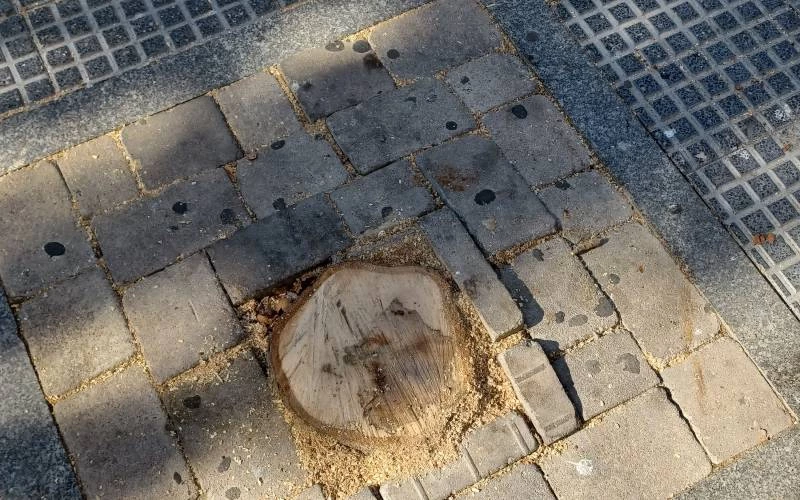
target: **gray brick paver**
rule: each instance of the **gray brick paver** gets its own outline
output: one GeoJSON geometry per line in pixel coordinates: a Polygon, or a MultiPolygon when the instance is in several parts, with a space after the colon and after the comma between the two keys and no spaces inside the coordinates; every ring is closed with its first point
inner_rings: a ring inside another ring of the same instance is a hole
{"type": "Polygon", "coordinates": [[[381,485],[379,490],[381,497],[385,500],[427,500],[426,496],[421,488],[418,484],[416,479],[407,479],[405,480],[388,482],[381,485]]]}
{"type": "Polygon", "coordinates": [[[457,459],[441,468],[431,471],[426,474],[419,477],[419,481],[429,500],[444,500],[451,496],[453,492],[458,491],[471,485],[480,480],[480,477],[471,465],[469,457],[462,452],[457,459]]]}
{"type": "Polygon", "coordinates": [[[446,81],[462,99],[472,111],[481,113],[495,107],[533,92],[536,87],[531,74],[519,59],[509,54],[492,53],[453,69],[448,72],[446,81]]]}
{"type": "Polygon", "coordinates": [[[480,500],[512,500],[519,499],[542,500],[555,500],[555,496],[551,493],[550,489],[538,467],[532,464],[521,463],[517,465],[507,474],[491,479],[477,488],[469,489],[457,498],[480,500]]]}
{"type": "Polygon", "coordinates": [[[538,444],[521,415],[515,412],[511,412],[493,421],[478,428],[466,437],[463,445],[480,475],[485,477],[515,461],[533,452],[538,448],[538,444]]]}

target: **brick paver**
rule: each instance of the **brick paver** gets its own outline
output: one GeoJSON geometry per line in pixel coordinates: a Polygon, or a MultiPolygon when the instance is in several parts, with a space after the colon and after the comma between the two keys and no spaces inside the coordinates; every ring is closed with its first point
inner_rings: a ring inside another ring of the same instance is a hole
{"type": "Polygon", "coordinates": [[[207,498],[269,499],[286,498],[293,487],[296,493],[305,480],[305,473],[300,467],[289,429],[280,411],[272,401],[273,397],[263,370],[248,351],[214,376],[206,376],[199,381],[190,380],[169,391],[166,396],[166,403],[173,418],[188,460],[207,498]]]}
{"type": "Polygon", "coordinates": [[[522,314],[514,301],[498,279],[495,272],[485,259],[453,212],[446,207],[426,216],[422,221],[421,225],[438,257],[445,265],[458,286],[472,301],[481,320],[492,340],[497,340],[519,329],[522,325],[522,314]]]}
{"type": "Polygon", "coordinates": [[[394,82],[366,39],[331,42],[322,47],[302,51],[281,62],[280,66],[292,90],[296,95],[304,110],[311,120],[323,118],[334,112],[357,104],[378,94],[394,89],[394,82]]]}
{"type": "Polygon", "coordinates": [[[93,377],[129,358],[134,353],[134,346],[119,304],[119,300],[100,269],[92,269],[75,278],[55,286],[42,295],[22,304],[19,310],[20,330],[26,341],[43,390],[47,395],[56,396],[76,387],[83,381],[93,377]]]}
{"type": "Polygon", "coordinates": [[[168,423],[157,396],[140,367],[132,366],[108,379],[81,392],[74,396],[55,405],[54,413],[64,439],[73,459],[85,493],[89,497],[133,498],[140,499],[165,498],[185,499],[194,496],[195,490],[192,479],[179,452],[175,441],[168,430],[168,423]]]}
{"type": "Polygon", "coordinates": [[[550,183],[571,173],[587,168],[590,164],[589,154],[578,138],[574,130],[564,122],[563,116],[544,95],[535,95],[486,114],[483,121],[504,154],[532,186],[537,186],[550,183]]]}
{"type": "Polygon", "coordinates": [[[237,343],[242,335],[242,330],[231,307],[214,274],[204,253],[199,253],[160,272],[141,280],[125,291],[123,305],[132,328],[138,337],[145,358],[155,379],[160,382],[172,377],[195,365],[198,361],[237,343]]]}
{"type": "Polygon", "coordinates": [[[236,160],[241,154],[216,104],[210,97],[202,96],[150,117],[124,128],[121,133],[122,141],[133,159],[138,164],[140,177],[147,188],[153,189],[177,179],[189,177],[204,170],[214,168],[236,160]]]}
{"type": "Polygon", "coordinates": [[[70,149],[57,159],[58,166],[83,216],[90,217],[95,213],[102,212],[137,196],[138,192],[136,181],[125,157],[111,136],[105,135],[70,149]]]}
{"type": "Polygon", "coordinates": [[[611,232],[606,243],[586,253],[582,257],[620,312],[623,324],[634,336],[645,351],[660,359],[665,360],[705,342],[719,331],[719,320],[709,305],[681,272],[675,263],[656,238],[640,225],[631,223],[611,232]]]}
{"type": "Polygon", "coordinates": [[[446,202],[464,221],[469,231],[486,253],[492,254],[510,247],[554,232],[554,220],[524,180],[503,157],[496,145],[487,139],[477,136],[468,136],[426,151],[417,158],[418,165],[446,202]]]}
{"type": "Polygon", "coordinates": [[[5,289],[11,297],[26,295],[50,283],[75,275],[94,264],[94,258],[85,232],[77,225],[73,215],[67,189],[55,166],[47,161],[0,177],[0,232],[4,241],[0,248],[0,273],[5,289]]]}
{"type": "Polygon", "coordinates": [[[514,466],[509,473],[491,479],[479,487],[468,490],[456,498],[461,498],[477,500],[515,499],[548,500],[556,500],[553,495],[541,472],[536,465],[522,463],[514,466]]]}
{"type": "Polygon", "coordinates": [[[480,113],[533,92],[536,86],[531,73],[518,58],[508,54],[492,53],[448,71],[446,80],[472,111],[480,113]]]}
{"type": "Polygon", "coordinates": [[[480,475],[468,454],[462,452],[457,459],[441,468],[432,471],[418,478],[419,483],[428,499],[444,499],[450,497],[453,492],[461,490],[471,485],[480,480],[480,475]]]}
{"type": "Polygon", "coordinates": [[[127,282],[158,270],[175,261],[180,257],[193,253],[220,238],[231,234],[241,225],[250,221],[223,169],[215,169],[169,187],[154,198],[144,198],[113,211],[94,218],[92,224],[115,282],[127,282]]]}
{"type": "Polygon", "coordinates": [[[566,448],[560,453],[546,456],[540,465],[549,483],[559,499],[595,498],[599,491],[607,498],[664,498],[680,491],[708,474],[712,468],[701,447],[695,440],[688,426],[681,418],[676,407],[671,404],[663,390],[656,387],[606,416],[594,426],[583,429],[566,440],[566,448]]]}
{"type": "Polygon", "coordinates": [[[449,89],[437,80],[425,79],[413,85],[384,93],[353,107],[335,113],[328,118],[327,122],[336,141],[360,173],[365,174],[388,163],[422,148],[440,143],[449,138],[474,128],[475,122],[467,109],[449,89]]]}
{"type": "Polygon", "coordinates": [[[688,356],[679,364],[670,367],[663,371],[664,382],[714,463],[720,463],[772,437],[792,424],[792,420],[785,408],[756,367],[738,344],[730,338],[722,338],[688,356]]]}
{"type": "Polygon", "coordinates": [[[216,99],[228,123],[245,151],[251,152],[269,145],[293,133],[301,130],[301,126],[286,96],[273,76],[260,72],[218,90],[216,94],[216,99]]]}

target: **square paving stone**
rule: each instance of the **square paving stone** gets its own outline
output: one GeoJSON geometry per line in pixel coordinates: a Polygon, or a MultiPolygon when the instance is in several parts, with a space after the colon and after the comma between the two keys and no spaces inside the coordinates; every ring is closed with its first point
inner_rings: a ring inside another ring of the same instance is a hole
{"type": "Polygon", "coordinates": [[[330,145],[321,137],[313,137],[301,130],[283,140],[276,141],[270,148],[261,150],[255,160],[241,159],[237,164],[237,174],[241,191],[246,203],[260,219],[318,193],[331,191],[348,179],[348,174],[330,145]]]}
{"type": "Polygon", "coordinates": [[[714,463],[718,464],[754,446],[774,437],[778,433],[792,425],[792,419],[779,399],[748,356],[733,339],[722,338],[694,353],[679,364],[671,366],[663,371],[664,382],[714,463]]]}
{"type": "Polygon", "coordinates": [[[553,362],[554,368],[578,412],[584,420],[588,420],[644,392],[659,383],[659,378],[648,364],[642,353],[628,332],[617,330],[567,354],[553,362]]]}
{"type": "Polygon", "coordinates": [[[440,0],[378,25],[371,33],[370,40],[376,51],[392,73],[403,79],[416,78],[422,76],[430,76],[440,70],[455,66],[492,51],[502,45],[502,38],[489,16],[473,0],[440,0]]]}
{"type": "Polygon", "coordinates": [[[214,274],[204,253],[199,253],[160,272],[141,280],[126,290],[123,299],[123,306],[130,323],[140,342],[144,356],[156,381],[162,382],[194,366],[198,361],[237,343],[242,336],[242,330],[230,305],[214,274]]]}
{"type": "Polygon", "coordinates": [[[48,162],[43,162],[0,177],[0,232],[4,241],[0,248],[0,273],[5,289],[12,298],[26,295],[51,283],[72,276],[94,265],[94,258],[85,233],[77,224],[73,216],[68,190],[54,165],[48,162]]]}
{"type": "Polygon", "coordinates": [[[403,156],[420,149],[440,143],[451,137],[474,128],[476,124],[466,107],[461,102],[446,86],[434,79],[425,79],[413,85],[384,93],[355,106],[335,113],[328,118],[327,122],[336,141],[360,173],[366,174],[403,156]]]}
{"type": "Polygon", "coordinates": [[[394,82],[366,39],[351,41],[340,41],[332,42],[323,47],[314,48],[297,53],[280,63],[280,67],[303,108],[311,120],[323,118],[334,112],[357,104],[378,94],[395,89],[394,82]]]}
{"type": "Polygon", "coordinates": [[[493,478],[480,486],[467,491],[456,498],[480,500],[491,500],[504,499],[508,500],[519,499],[542,500],[555,500],[555,496],[551,493],[550,489],[538,467],[532,464],[519,463],[507,474],[493,478]]]}
{"type": "Polygon", "coordinates": [[[278,140],[302,129],[300,124],[286,96],[273,76],[263,71],[217,91],[216,99],[230,126],[243,148],[250,152],[267,146],[278,140]]]}
{"type": "Polygon", "coordinates": [[[115,366],[130,357],[134,352],[134,346],[119,304],[119,300],[101,271],[95,268],[75,278],[57,285],[41,295],[23,304],[19,309],[20,329],[26,341],[43,390],[48,396],[56,396],[76,387],[83,381],[93,377],[115,366]]]}
{"type": "Polygon", "coordinates": [[[675,407],[661,388],[655,388],[608,414],[594,426],[587,427],[565,440],[563,451],[544,458],[540,465],[549,483],[559,499],[595,498],[600,491],[605,498],[666,498],[684,489],[710,473],[711,467],[706,455],[675,407]]]}
{"type": "Polygon", "coordinates": [[[427,497],[416,479],[411,479],[403,481],[394,481],[385,483],[380,486],[380,494],[382,499],[387,500],[428,500],[427,497]]]}
{"type": "Polygon", "coordinates": [[[217,243],[207,250],[213,264],[228,295],[235,304],[277,285],[316,265],[320,264],[337,252],[347,247],[351,240],[334,208],[320,194],[270,216],[238,233],[231,238],[217,243]]]}
{"type": "Polygon", "coordinates": [[[235,161],[241,155],[220,111],[209,96],[202,96],[157,114],[125,127],[122,131],[122,141],[133,159],[139,166],[139,174],[145,186],[150,190],[178,179],[191,176],[207,169],[211,169],[235,161]]]}
{"type": "Polygon", "coordinates": [[[502,277],[510,291],[522,308],[526,326],[531,337],[537,340],[547,352],[565,350],[577,342],[614,326],[617,322],[617,316],[612,303],[602,292],[578,259],[573,254],[563,239],[556,237],[522,253],[512,261],[511,267],[502,277]]]}
{"type": "Polygon", "coordinates": [[[57,160],[58,166],[83,216],[90,217],[95,213],[99,213],[137,196],[138,191],[135,179],[122,152],[111,137],[106,135],[74,147],[57,160]]]}
{"type": "Polygon", "coordinates": [[[499,280],[494,270],[486,260],[454,213],[446,207],[426,216],[421,222],[421,226],[428,238],[437,256],[446,267],[459,287],[472,301],[483,324],[493,341],[497,340],[519,329],[522,325],[522,314],[513,299],[499,280]]]}
{"type": "Polygon", "coordinates": [[[535,90],[536,86],[530,72],[518,58],[508,54],[492,53],[453,69],[447,73],[447,82],[463,100],[471,110],[481,113],[505,103],[531,93],[535,90]]]}
{"type": "Polygon", "coordinates": [[[515,412],[511,412],[495,420],[476,429],[466,436],[463,446],[481,477],[486,477],[519,459],[532,453],[538,448],[538,444],[521,415],[515,412]]]}
{"type": "Polygon", "coordinates": [[[169,430],[170,425],[154,390],[149,384],[142,368],[134,365],[104,381],[90,387],[55,405],[54,414],[66,444],[75,463],[84,491],[89,498],[101,497],[142,499],[165,498],[185,499],[195,495],[192,478],[169,430]]]}
{"type": "Polygon", "coordinates": [[[191,254],[218,239],[230,235],[240,226],[250,221],[223,169],[216,169],[169,187],[154,198],[143,198],[111,212],[95,217],[92,222],[105,258],[116,282],[128,282],[158,270],[176,261],[179,257],[191,254]]]}
{"type": "Polygon", "coordinates": [[[414,175],[407,160],[401,160],[364,177],[357,178],[351,183],[336,190],[331,196],[338,208],[342,211],[345,221],[354,233],[362,233],[366,231],[376,231],[416,216],[433,209],[435,204],[430,193],[414,175]]]}
{"type": "Polygon", "coordinates": [[[246,354],[233,361],[214,376],[204,377],[200,380],[190,380],[168,391],[165,397],[168,410],[174,421],[188,460],[207,498],[249,499],[266,498],[285,498],[293,488],[296,492],[304,483],[306,474],[300,466],[291,434],[280,410],[276,406],[267,380],[262,369],[250,353],[246,354]]]}
{"type": "Polygon", "coordinates": [[[589,269],[616,306],[621,315],[622,324],[631,332],[644,351],[657,358],[662,362],[696,347],[710,339],[720,330],[719,320],[711,307],[682,273],[660,242],[641,225],[629,223],[610,233],[606,243],[582,255],[589,269]]]}
{"type": "Polygon", "coordinates": [[[460,217],[485,253],[492,254],[521,243],[541,237],[554,231],[555,221],[524,180],[504,158],[495,144],[489,140],[478,136],[468,136],[424,152],[417,159],[418,165],[445,201],[460,217]]]}
{"type": "Polygon", "coordinates": [[[591,160],[588,152],[581,142],[573,129],[565,123],[563,116],[544,95],[536,95],[484,115],[483,121],[504,154],[532,186],[538,186],[552,182],[571,173],[588,168],[591,160]]]}
{"type": "Polygon", "coordinates": [[[558,219],[565,237],[574,243],[594,236],[611,226],[628,220],[633,214],[632,207],[622,194],[613,187],[602,175],[595,171],[589,171],[560,181],[554,186],[542,190],[539,195],[547,207],[558,219]]]}
{"type": "Polygon", "coordinates": [[[419,483],[422,487],[428,500],[443,500],[449,498],[455,492],[463,489],[475,483],[480,480],[480,476],[467,454],[462,452],[459,456],[457,460],[448,464],[443,467],[430,472],[419,477],[419,483]]]}

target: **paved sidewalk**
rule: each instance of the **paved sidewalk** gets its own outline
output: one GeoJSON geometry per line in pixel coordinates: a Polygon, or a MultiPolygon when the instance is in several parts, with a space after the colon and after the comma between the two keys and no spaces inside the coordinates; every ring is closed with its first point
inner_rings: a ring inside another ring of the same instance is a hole
{"type": "Polygon", "coordinates": [[[747,352],[749,335],[722,317],[653,230],[646,213],[577,131],[534,71],[537,67],[483,5],[473,0],[437,0],[358,32],[290,55],[277,64],[232,83],[0,176],[0,280],[0,372],[8,382],[0,390],[0,496],[4,498],[322,498],[393,499],[476,498],[664,498],[713,490],[701,480],[776,462],[757,454],[772,440],[795,436],[795,416],[747,352]],[[507,395],[503,403],[481,409],[453,433],[447,461],[437,455],[402,467],[380,462],[378,451],[358,449],[363,461],[339,464],[341,479],[323,469],[318,456],[336,455],[349,445],[315,437],[285,403],[273,377],[268,351],[270,338],[297,298],[329,266],[356,259],[380,263],[425,265],[441,273],[458,294],[461,313],[481,338],[469,340],[472,362],[490,374],[475,386],[507,395]]]}

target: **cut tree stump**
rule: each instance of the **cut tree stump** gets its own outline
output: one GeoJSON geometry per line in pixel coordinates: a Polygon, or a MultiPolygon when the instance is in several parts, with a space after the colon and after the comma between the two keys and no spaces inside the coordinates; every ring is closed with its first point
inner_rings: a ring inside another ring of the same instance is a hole
{"type": "Polygon", "coordinates": [[[460,392],[462,381],[456,335],[461,326],[448,287],[438,276],[419,267],[382,267],[360,264],[346,266],[326,273],[311,292],[304,296],[294,314],[279,333],[271,352],[279,381],[292,408],[317,428],[345,436],[370,438],[420,434],[435,417],[453,406],[460,392]]]}

